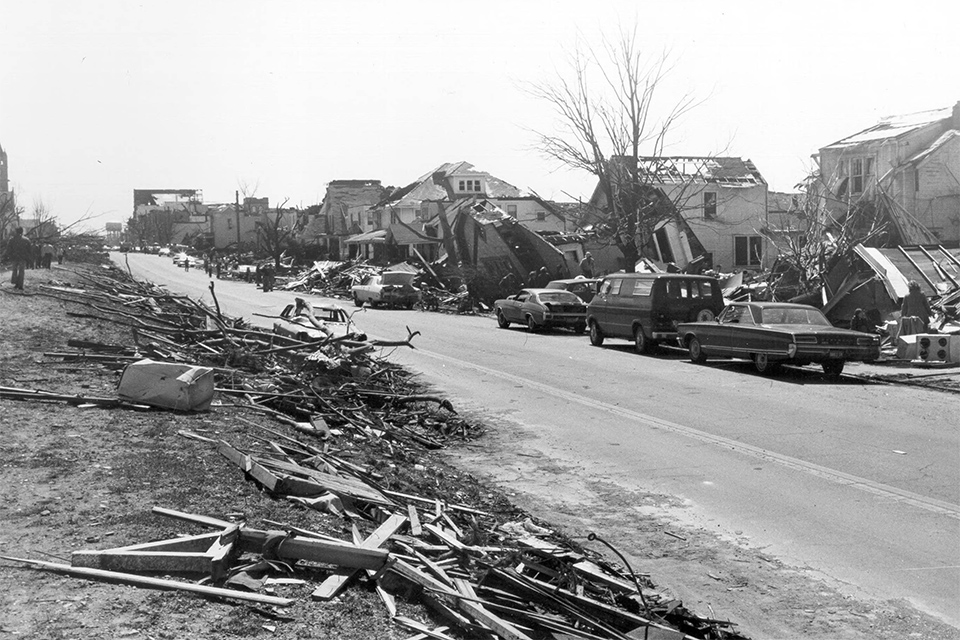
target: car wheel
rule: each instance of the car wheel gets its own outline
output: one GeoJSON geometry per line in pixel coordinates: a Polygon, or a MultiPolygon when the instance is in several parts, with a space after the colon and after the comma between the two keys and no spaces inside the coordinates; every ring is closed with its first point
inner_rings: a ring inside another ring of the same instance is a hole
{"type": "Polygon", "coordinates": [[[537,325],[532,315],[528,315],[526,321],[527,330],[531,333],[537,331],[537,325]]]}
{"type": "Polygon", "coordinates": [[[601,346],[604,341],[604,337],[597,322],[592,320],[589,324],[589,333],[590,341],[593,346],[601,346]]]}
{"type": "Polygon", "coordinates": [[[714,312],[710,309],[705,308],[699,311],[696,315],[696,322],[711,322],[715,320],[715,316],[714,312]]]}
{"type": "Polygon", "coordinates": [[[702,350],[702,346],[697,337],[693,336],[688,340],[688,347],[690,358],[693,363],[701,364],[707,361],[707,357],[702,350]]]}
{"type": "Polygon", "coordinates": [[[574,333],[578,335],[582,334],[585,330],[586,329],[586,325],[581,323],[574,326],[573,329],[574,333]]]}
{"type": "Polygon", "coordinates": [[[359,298],[358,294],[354,293],[353,296],[355,306],[359,307],[363,306],[363,302],[359,298]]]}
{"type": "Polygon", "coordinates": [[[642,355],[650,351],[650,342],[646,336],[641,325],[637,325],[634,330],[634,340],[635,350],[642,355]]]}
{"type": "Polygon", "coordinates": [[[830,377],[835,378],[840,376],[844,368],[844,360],[827,360],[822,363],[822,367],[825,374],[830,377]]]}
{"type": "Polygon", "coordinates": [[[510,322],[506,320],[505,316],[503,314],[502,310],[498,309],[496,316],[498,326],[502,329],[509,328],[510,322]]]}
{"type": "Polygon", "coordinates": [[[757,371],[762,374],[772,374],[780,367],[775,363],[770,361],[767,354],[759,353],[754,355],[754,363],[757,371]]]}

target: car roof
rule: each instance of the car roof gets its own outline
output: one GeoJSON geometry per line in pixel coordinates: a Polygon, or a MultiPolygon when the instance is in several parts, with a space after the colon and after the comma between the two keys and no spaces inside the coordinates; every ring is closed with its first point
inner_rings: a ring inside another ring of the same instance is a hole
{"type": "Polygon", "coordinates": [[[738,304],[739,305],[746,305],[763,309],[769,308],[788,309],[802,309],[807,310],[812,309],[820,311],[821,310],[809,305],[797,303],[777,302],[755,301],[745,301],[741,302],[737,301],[732,301],[730,305],[738,304]]]}
{"type": "Polygon", "coordinates": [[[642,279],[691,279],[713,281],[717,281],[716,277],[692,274],[676,273],[635,273],[617,272],[605,275],[604,279],[615,278],[642,279]]]}
{"type": "Polygon", "coordinates": [[[596,282],[600,280],[599,278],[570,278],[568,279],[559,279],[550,281],[547,285],[557,283],[568,284],[583,283],[587,283],[596,282]]]}

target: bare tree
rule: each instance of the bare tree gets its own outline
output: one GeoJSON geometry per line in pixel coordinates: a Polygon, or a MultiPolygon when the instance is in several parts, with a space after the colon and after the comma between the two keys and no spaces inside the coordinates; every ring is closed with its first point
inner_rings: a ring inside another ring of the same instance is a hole
{"type": "Polygon", "coordinates": [[[274,261],[275,268],[279,269],[282,255],[294,243],[296,228],[296,221],[289,221],[289,214],[285,214],[283,208],[289,199],[285,199],[273,212],[265,211],[257,222],[257,232],[259,245],[274,261]]]}
{"type": "MultiPolygon", "coordinates": [[[[617,246],[623,255],[625,269],[631,272],[658,225],[679,215],[677,189],[668,197],[659,186],[656,159],[662,157],[668,134],[679,120],[698,104],[690,95],[685,95],[669,108],[661,111],[655,101],[658,89],[670,69],[668,55],[648,59],[640,49],[636,29],[631,32],[622,31],[617,42],[606,42],[602,56],[590,48],[577,48],[570,58],[570,76],[559,75],[553,82],[532,85],[529,93],[551,106],[559,119],[559,133],[534,132],[538,138],[536,146],[542,153],[571,168],[586,171],[596,177],[603,201],[598,233],[601,238],[617,246]]],[[[680,192],[689,191],[682,183],[680,192]]]]}
{"type": "Polygon", "coordinates": [[[13,230],[17,226],[24,211],[23,207],[18,205],[14,191],[0,193],[0,243],[4,243],[9,236],[12,236],[13,230]]]}

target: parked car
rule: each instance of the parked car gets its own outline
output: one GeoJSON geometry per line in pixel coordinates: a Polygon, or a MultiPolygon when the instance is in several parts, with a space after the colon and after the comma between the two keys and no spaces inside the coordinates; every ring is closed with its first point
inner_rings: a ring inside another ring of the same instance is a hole
{"type": "Polygon", "coordinates": [[[713,320],[723,309],[724,303],[717,279],[711,277],[682,274],[652,273],[615,273],[604,277],[595,296],[588,305],[587,318],[591,343],[599,347],[607,337],[633,340],[637,352],[644,353],[660,341],[674,341],[677,336],[676,326],[682,322],[713,320]]]}
{"type": "Polygon", "coordinates": [[[546,289],[558,289],[570,291],[582,299],[585,303],[589,303],[596,294],[597,284],[601,280],[597,278],[581,278],[553,280],[546,285],[546,289]]]}
{"type": "Polygon", "coordinates": [[[419,299],[420,291],[412,284],[417,274],[405,271],[391,271],[369,277],[363,284],[354,286],[350,289],[356,306],[361,306],[365,303],[369,303],[373,306],[382,305],[401,307],[412,309],[419,299]]]}
{"type": "Polygon", "coordinates": [[[805,365],[819,362],[827,375],[838,376],[842,373],[845,361],[873,361],[879,357],[879,339],[876,335],[833,327],[821,311],[808,305],[770,302],[738,302],[727,306],[714,322],[681,323],[677,328],[680,345],[687,347],[692,361],[700,364],[710,357],[724,356],[752,360],[759,373],[771,373],[783,364],[805,365]]]}
{"type": "Polygon", "coordinates": [[[184,267],[188,262],[190,267],[198,268],[202,268],[205,263],[203,259],[199,257],[190,255],[184,252],[174,255],[173,260],[174,264],[179,267],[184,267]]]}
{"type": "Polygon", "coordinates": [[[554,289],[530,289],[523,289],[517,294],[495,301],[494,308],[499,328],[508,328],[511,323],[524,324],[531,333],[542,328],[564,327],[572,329],[575,333],[582,333],[586,326],[586,304],[577,296],[569,291],[554,289]]]}

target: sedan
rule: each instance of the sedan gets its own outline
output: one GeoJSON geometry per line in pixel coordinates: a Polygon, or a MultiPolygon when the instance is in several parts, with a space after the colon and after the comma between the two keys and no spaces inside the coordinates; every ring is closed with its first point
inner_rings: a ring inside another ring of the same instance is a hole
{"type": "Polygon", "coordinates": [[[494,308],[499,328],[507,328],[512,323],[524,324],[530,332],[543,328],[560,327],[570,328],[576,333],[582,333],[586,326],[586,304],[576,295],[568,291],[556,289],[531,289],[523,289],[517,294],[495,301],[494,308]]]}
{"type": "Polygon", "coordinates": [[[390,306],[403,307],[410,309],[419,301],[420,291],[413,284],[416,277],[415,273],[404,271],[390,271],[377,275],[371,276],[363,284],[352,286],[351,291],[356,306],[362,306],[365,302],[375,306],[382,304],[390,306]]]}
{"type": "Polygon", "coordinates": [[[597,284],[601,280],[597,278],[589,278],[578,277],[578,278],[554,280],[545,285],[547,289],[557,289],[570,291],[582,299],[585,303],[589,303],[595,295],[597,290],[597,284]]]}
{"type": "Polygon", "coordinates": [[[745,302],[728,305],[714,322],[680,323],[677,328],[680,344],[688,349],[692,362],[702,363],[709,357],[727,357],[751,359],[759,373],[771,373],[784,364],[806,365],[812,363],[820,363],[826,375],[834,377],[841,375],[846,361],[873,361],[879,357],[879,338],[875,335],[833,327],[821,311],[808,305],[770,302],[745,302]]]}

